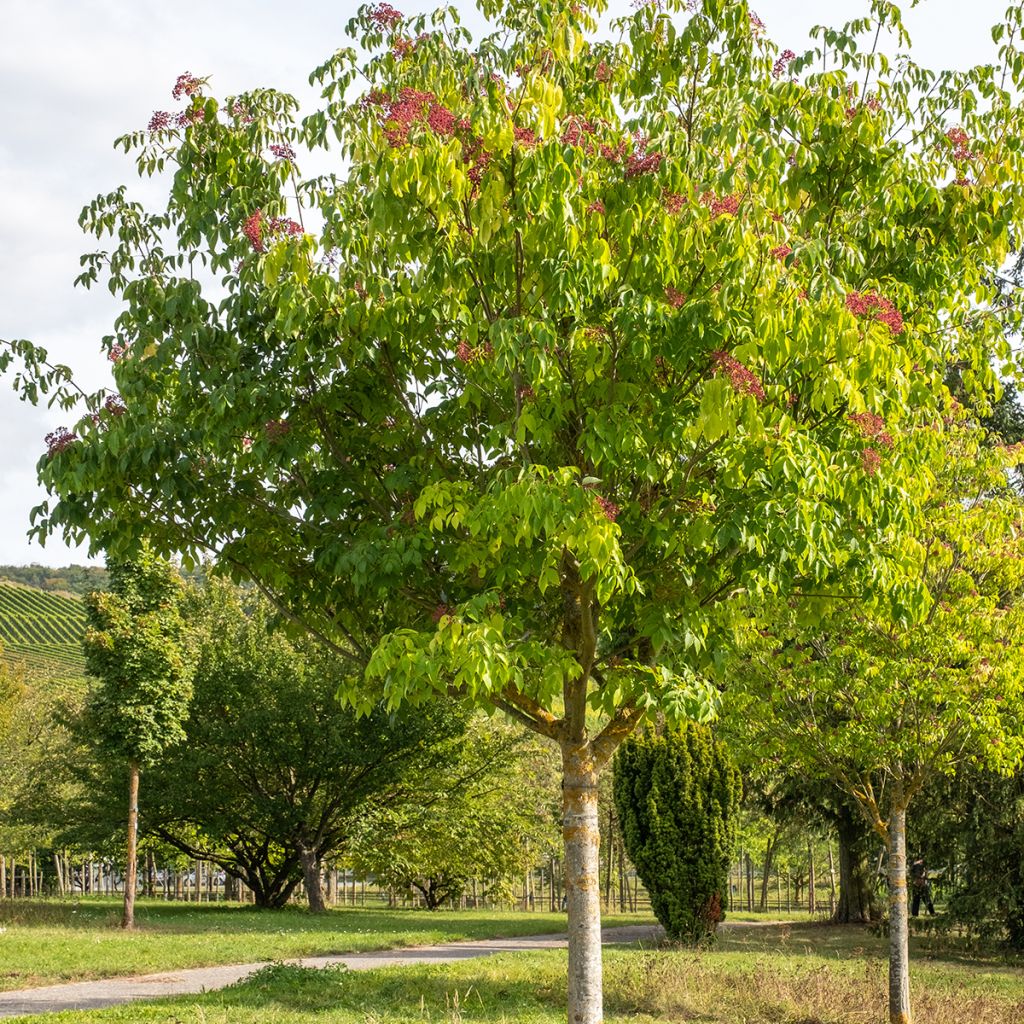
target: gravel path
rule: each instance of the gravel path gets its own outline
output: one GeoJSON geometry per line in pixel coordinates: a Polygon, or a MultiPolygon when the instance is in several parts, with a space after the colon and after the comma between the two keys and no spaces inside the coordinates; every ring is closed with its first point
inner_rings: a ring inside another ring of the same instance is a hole
{"type": "MultiPolygon", "coordinates": [[[[141,976],[118,977],[4,992],[0,993],[0,1018],[73,1010],[97,1009],[142,999],[173,995],[194,994],[222,988],[244,979],[265,966],[265,962],[188,969],[141,976]]],[[[351,970],[365,970],[388,966],[403,966],[427,963],[446,963],[498,953],[565,947],[567,940],[566,933],[502,939],[476,940],[363,953],[332,955],[289,960],[284,962],[314,968],[342,964],[351,970]]],[[[602,931],[603,942],[653,942],[661,939],[662,931],[659,926],[627,926],[606,929],[602,931]]]]}

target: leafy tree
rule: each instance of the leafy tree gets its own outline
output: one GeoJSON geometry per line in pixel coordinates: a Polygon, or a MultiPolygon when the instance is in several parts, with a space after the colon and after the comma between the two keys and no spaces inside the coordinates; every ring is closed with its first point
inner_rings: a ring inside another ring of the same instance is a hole
{"type": "Polygon", "coordinates": [[[740,775],[724,744],[705,726],[690,722],[683,727],[658,734],[648,732],[626,739],[615,758],[615,802],[627,851],[651,897],[652,909],[671,939],[697,943],[713,934],[728,901],[728,876],[735,843],[735,826],[741,795],[740,775]]]}
{"type": "Polygon", "coordinates": [[[91,593],[87,600],[87,630],[83,641],[88,672],[99,681],[89,695],[86,716],[97,746],[128,767],[127,847],[122,928],[133,929],[137,863],[139,770],[154,765],[168,749],[184,738],[183,721],[187,713],[191,684],[184,651],[184,628],[179,609],[182,585],[175,567],[144,547],[131,562],[108,562],[110,591],[91,593]]]}
{"type": "Polygon", "coordinates": [[[401,808],[414,779],[443,777],[458,761],[466,717],[452,702],[440,702],[419,715],[396,714],[379,707],[362,718],[338,705],[336,693],[351,668],[332,653],[301,639],[290,639],[267,603],[215,580],[204,588],[191,588],[185,607],[190,626],[197,631],[193,691],[184,726],[186,741],[168,754],[151,774],[152,797],[143,816],[143,829],[189,855],[213,861],[251,888],[258,906],[282,907],[301,879],[312,911],[326,910],[321,887],[322,862],[345,852],[359,820],[374,800],[401,808]]]}
{"type": "Polygon", "coordinates": [[[557,834],[546,803],[538,795],[535,774],[544,768],[536,763],[538,749],[525,742],[520,730],[498,729],[495,725],[477,722],[468,735],[450,743],[451,753],[446,763],[410,782],[398,802],[379,803],[361,818],[351,850],[351,861],[357,872],[374,876],[379,883],[396,890],[417,890],[430,910],[459,898],[472,878],[481,878],[498,897],[550,852],[557,834]]]}
{"type": "MultiPolygon", "coordinates": [[[[315,72],[326,103],[296,125],[292,98],[261,89],[219,103],[204,80],[183,74],[174,89],[185,105],[121,140],[143,174],[172,173],[167,207],[151,213],[118,189],[87,207],[82,226],[113,241],[84,261],[83,283],[104,279],[126,306],[105,344],[119,393],[86,396],[88,416],[51,435],[39,474],[56,499],[37,510],[36,534],[60,532],[122,557],[144,536],[190,560],[210,551],[240,576],[247,576],[370,677],[353,695],[359,706],[424,702],[453,691],[502,710],[558,744],[562,760],[570,946],[569,1008],[574,1023],[602,1019],[596,805],[597,779],[619,744],[653,708],[674,719],[709,716],[713,695],[699,676],[718,603],[734,594],[816,589],[840,567],[884,590],[890,578],[876,539],[911,517],[921,483],[911,454],[891,460],[880,437],[936,412],[952,350],[982,387],[1019,311],[993,284],[1021,205],[1021,112],[1014,98],[1024,75],[1012,34],[990,64],[936,75],[876,50],[887,32],[906,42],[896,9],[885,2],[839,31],[822,29],[807,54],[780,53],[745,3],[643,4],[603,35],[596,22],[604,2],[480,0],[495,30],[472,46],[453,9],[407,20],[387,5],[362,9],[349,28],[368,58],[342,48],[315,72]],[[301,179],[299,151],[338,141],[343,174],[301,179]],[[868,437],[853,416],[884,415],[889,429],[868,437]]],[[[21,393],[75,404],[67,372],[26,341],[0,350],[0,367],[21,358],[21,393]]]]}
{"type": "Polygon", "coordinates": [[[830,778],[852,797],[888,849],[890,961],[890,1018],[896,1024],[910,1021],[906,860],[906,816],[909,803],[929,778],[973,763],[1004,772],[1014,769],[1024,756],[1024,672],[1019,657],[1024,638],[1024,573],[1019,525],[1024,506],[1008,488],[1006,473],[1017,457],[1003,449],[984,448],[977,432],[951,430],[943,436],[923,429],[916,443],[931,450],[935,475],[931,499],[913,548],[920,580],[931,600],[925,615],[909,620],[865,601],[839,602],[816,628],[809,629],[807,607],[776,607],[772,629],[747,630],[747,654],[732,669],[729,687],[735,716],[745,722],[752,743],[766,758],[800,768],[812,778],[830,778]]]}

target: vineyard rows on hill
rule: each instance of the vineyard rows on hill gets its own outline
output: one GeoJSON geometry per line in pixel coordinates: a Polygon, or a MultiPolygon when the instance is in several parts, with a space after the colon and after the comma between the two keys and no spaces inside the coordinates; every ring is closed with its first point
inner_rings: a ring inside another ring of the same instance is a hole
{"type": "Polygon", "coordinates": [[[34,674],[79,675],[84,674],[84,660],[81,648],[81,640],[85,625],[84,609],[80,600],[69,595],[47,592],[12,583],[0,581],[0,639],[4,659],[10,663],[22,665],[34,674]]]}

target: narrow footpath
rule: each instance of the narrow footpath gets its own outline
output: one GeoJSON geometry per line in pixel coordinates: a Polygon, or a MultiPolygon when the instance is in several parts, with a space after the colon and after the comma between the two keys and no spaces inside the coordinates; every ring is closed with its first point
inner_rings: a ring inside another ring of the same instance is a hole
{"type": "MultiPolygon", "coordinates": [[[[266,965],[264,962],[194,968],[141,976],[116,977],[35,988],[0,992],[0,1018],[51,1013],[67,1010],[97,1009],[139,1000],[173,995],[194,994],[220,989],[245,979],[266,965]]],[[[478,940],[350,954],[343,954],[285,960],[286,963],[315,969],[342,964],[351,971],[429,963],[446,963],[501,953],[566,947],[568,935],[558,933],[502,939],[478,940]]],[[[601,932],[605,943],[658,942],[664,933],[658,925],[607,928],[601,932]]]]}

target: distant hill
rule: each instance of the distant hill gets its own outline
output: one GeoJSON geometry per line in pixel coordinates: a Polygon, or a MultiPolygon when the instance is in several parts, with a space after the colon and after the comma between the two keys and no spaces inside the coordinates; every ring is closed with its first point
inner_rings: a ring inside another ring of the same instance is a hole
{"type": "Polygon", "coordinates": [[[106,590],[108,585],[108,574],[106,569],[101,567],[74,565],[57,568],[35,564],[25,566],[0,565],[0,581],[6,580],[50,592],[62,592],[82,596],[94,590],[106,590]]]}
{"type": "Polygon", "coordinates": [[[58,593],[0,579],[0,640],[4,660],[13,665],[20,665],[31,673],[61,678],[82,676],[85,670],[81,641],[85,626],[85,611],[81,599],[69,593],[58,593]]]}

